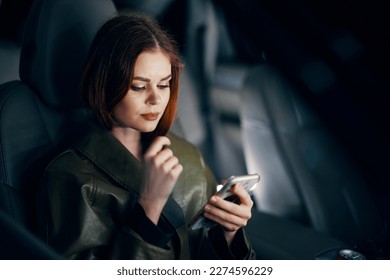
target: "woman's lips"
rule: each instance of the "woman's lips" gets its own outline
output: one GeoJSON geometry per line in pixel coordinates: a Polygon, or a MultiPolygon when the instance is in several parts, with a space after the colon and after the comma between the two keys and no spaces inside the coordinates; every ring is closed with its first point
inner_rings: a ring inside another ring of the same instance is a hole
{"type": "Polygon", "coordinates": [[[159,113],[148,113],[146,114],[141,114],[141,115],[145,120],[150,121],[154,121],[158,119],[159,115],[159,113]]]}

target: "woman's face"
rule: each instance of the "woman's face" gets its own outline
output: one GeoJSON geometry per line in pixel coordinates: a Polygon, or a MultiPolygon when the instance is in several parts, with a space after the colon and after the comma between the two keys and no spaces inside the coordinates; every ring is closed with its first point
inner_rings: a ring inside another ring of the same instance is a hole
{"type": "Polygon", "coordinates": [[[133,78],[130,85],[130,89],[125,96],[113,109],[113,115],[115,122],[114,127],[130,128],[142,132],[151,132],[155,129],[164,112],[170,97],[170,93],[169,82],[171,78],[171,65],[169,59],[160,51],[147,51],[140,54],[137,59],[135,65],[133,78]]]}

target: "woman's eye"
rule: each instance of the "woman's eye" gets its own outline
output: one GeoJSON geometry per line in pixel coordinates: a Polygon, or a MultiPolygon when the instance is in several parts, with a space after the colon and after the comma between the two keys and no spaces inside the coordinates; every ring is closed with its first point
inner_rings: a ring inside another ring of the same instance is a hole
{"type": "Polygon", "coordinates": [[[131,88],[131,90],[136,91],[141,91],[145,89],[147,87],[143,86],[138,86],[132,85],[131,88]]]}
{"type": "Polygon", "coordinates": [[[163,85],[158,85],[157,87],[160,89],[164,89],[169,88],[169,84],[165,84],[163,85]]]}

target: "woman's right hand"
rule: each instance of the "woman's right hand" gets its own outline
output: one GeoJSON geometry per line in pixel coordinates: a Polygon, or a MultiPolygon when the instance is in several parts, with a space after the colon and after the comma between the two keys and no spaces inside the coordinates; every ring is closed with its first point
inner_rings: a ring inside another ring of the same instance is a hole
{"type": "Polygon", "coordinates": [[[182,165],[179,162],[178,158],[174,156],[172,150],[166,147],[171,144],[169,139],[163,135],[154,140],[144,155],[143,169],[143,183],[141,187],[139,202],[148,217],[153,223],[157,225],[159,219],[162,211],[169,197],[172,192],[176,182],[183,169],[182,165]]]}

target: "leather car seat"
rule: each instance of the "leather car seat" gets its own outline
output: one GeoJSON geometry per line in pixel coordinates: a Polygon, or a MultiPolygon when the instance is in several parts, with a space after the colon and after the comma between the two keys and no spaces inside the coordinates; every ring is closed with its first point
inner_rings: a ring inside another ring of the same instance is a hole
{"type": "Polygon", "coordinates": [[[243,143],[248,172],[257,172],[263,176],[254,194],[259,211],[290,219],[312,227],[316,230],[343,241],[352,248],[362,240],[376,240],[383,234],[384,226],[379,212],[366,185],[354,166],[324,123],[312,112],[299,97],[292,86],[276,69],[269,65],[263,64],[251,70],[245,82],[240,110],[242,121],[243,143]]]}
{"type": "Polygon", "coordinates": [[[1,60],[0,67],[0,84],[17,79],[19,79],[19,73],[18,69],[20,53],[20,46],[16,41],[5,38],[0,38],[0,62],[1,60]]]}
{"type": "Polygon", "coordinates": [[[172,0],[145,0],[141,1],[127,0],[113,0],[114,3],[118,10],[130,10],[139,12],[144,13],[154,18],[161,16],[174,1],[172,0]]]}
{"type": "Polygon", "coordinates": [[[36,186],[44,168],[53,155],[77,133],[86,117],[86,110],[84,109],[79,88],[79,80],[86,55],[95,34],[101,24],[108,18],[116,14],[116,8],[110,0],[38,0],[33,3],[25,27],[20,62],[20,80],[11,81],[0,85],[0,209],[15,222],[24,225],[30,230],[34,229],[34,206],[36,186]]]}
{"type": "MultiPolygon", "coordinates": [[[[193,130],[193,134],[198,133],[200,141],[195,144],[200,146],[206,161],[210,166],[218,180],[225,179],[233,175],[245,174],[246,170],[241,141],[241,136],[239,114],[240,93],[243,81],[250,66],[237,61],[237,53],[228,29],[228,22],[217,3],[209,0],[188,0],[187,9],[188,18],[186,28],[186,40],[184,52],[185,68],[191,78],[196,82],[192,92],[187,93],[192,94],[197,101],[196,105],[197,115],[194,119],[201,123],[200,130],[193,130]]],[[[192,127],[194,122],[189,119],[183,119],[184,127],[192,127]]]]}
{"type": "MultiPolygon", "coordinates": [[[[225,25],[220,23],[223,15],[218,13],[218,8],[212,5],[211,1],[188,1],[189,19],[187,26],[187,40],[185,54],[185,64],[190,77],[196,81],[195,87],[189,92],[185,88],[183,93],[192,93],[195,99],[199,102],[196,107],[201,117],[202,130],[198,130],[196,126],[191,125],[194,121],[187,116],[187,119],[180,118],[184,128],[191,128],[193,134],[203,135],[205,131],[205,137],[200,137],[205,145],[203,151],[218,179],[246,173],[247,169],[244,157],[242,135],[241,107],[243,90],[247,83],[247,76],[251,71],[253,64],[237,63],[236,54],[225,25]]],[[[246,228],[257,256],[260,259],[337,259],[339,250],[348,247],[344,242],[320,233],[310,227],[295,223],[286,218],[262,212],[253,211],[253,215],[246,228]]]]}
{"type": "Polygon", "coordinates": [[[10,1],[0,1],[0,84],[13,80],[19,80],[19,61],[21,49],[21,31],[24,25],[20,18],[22,18],[24,14],[24,5],[20,5],[20,3],[14,4],[10,1]],[[18,5],[18,12],[14,11],[18,5]]]}

